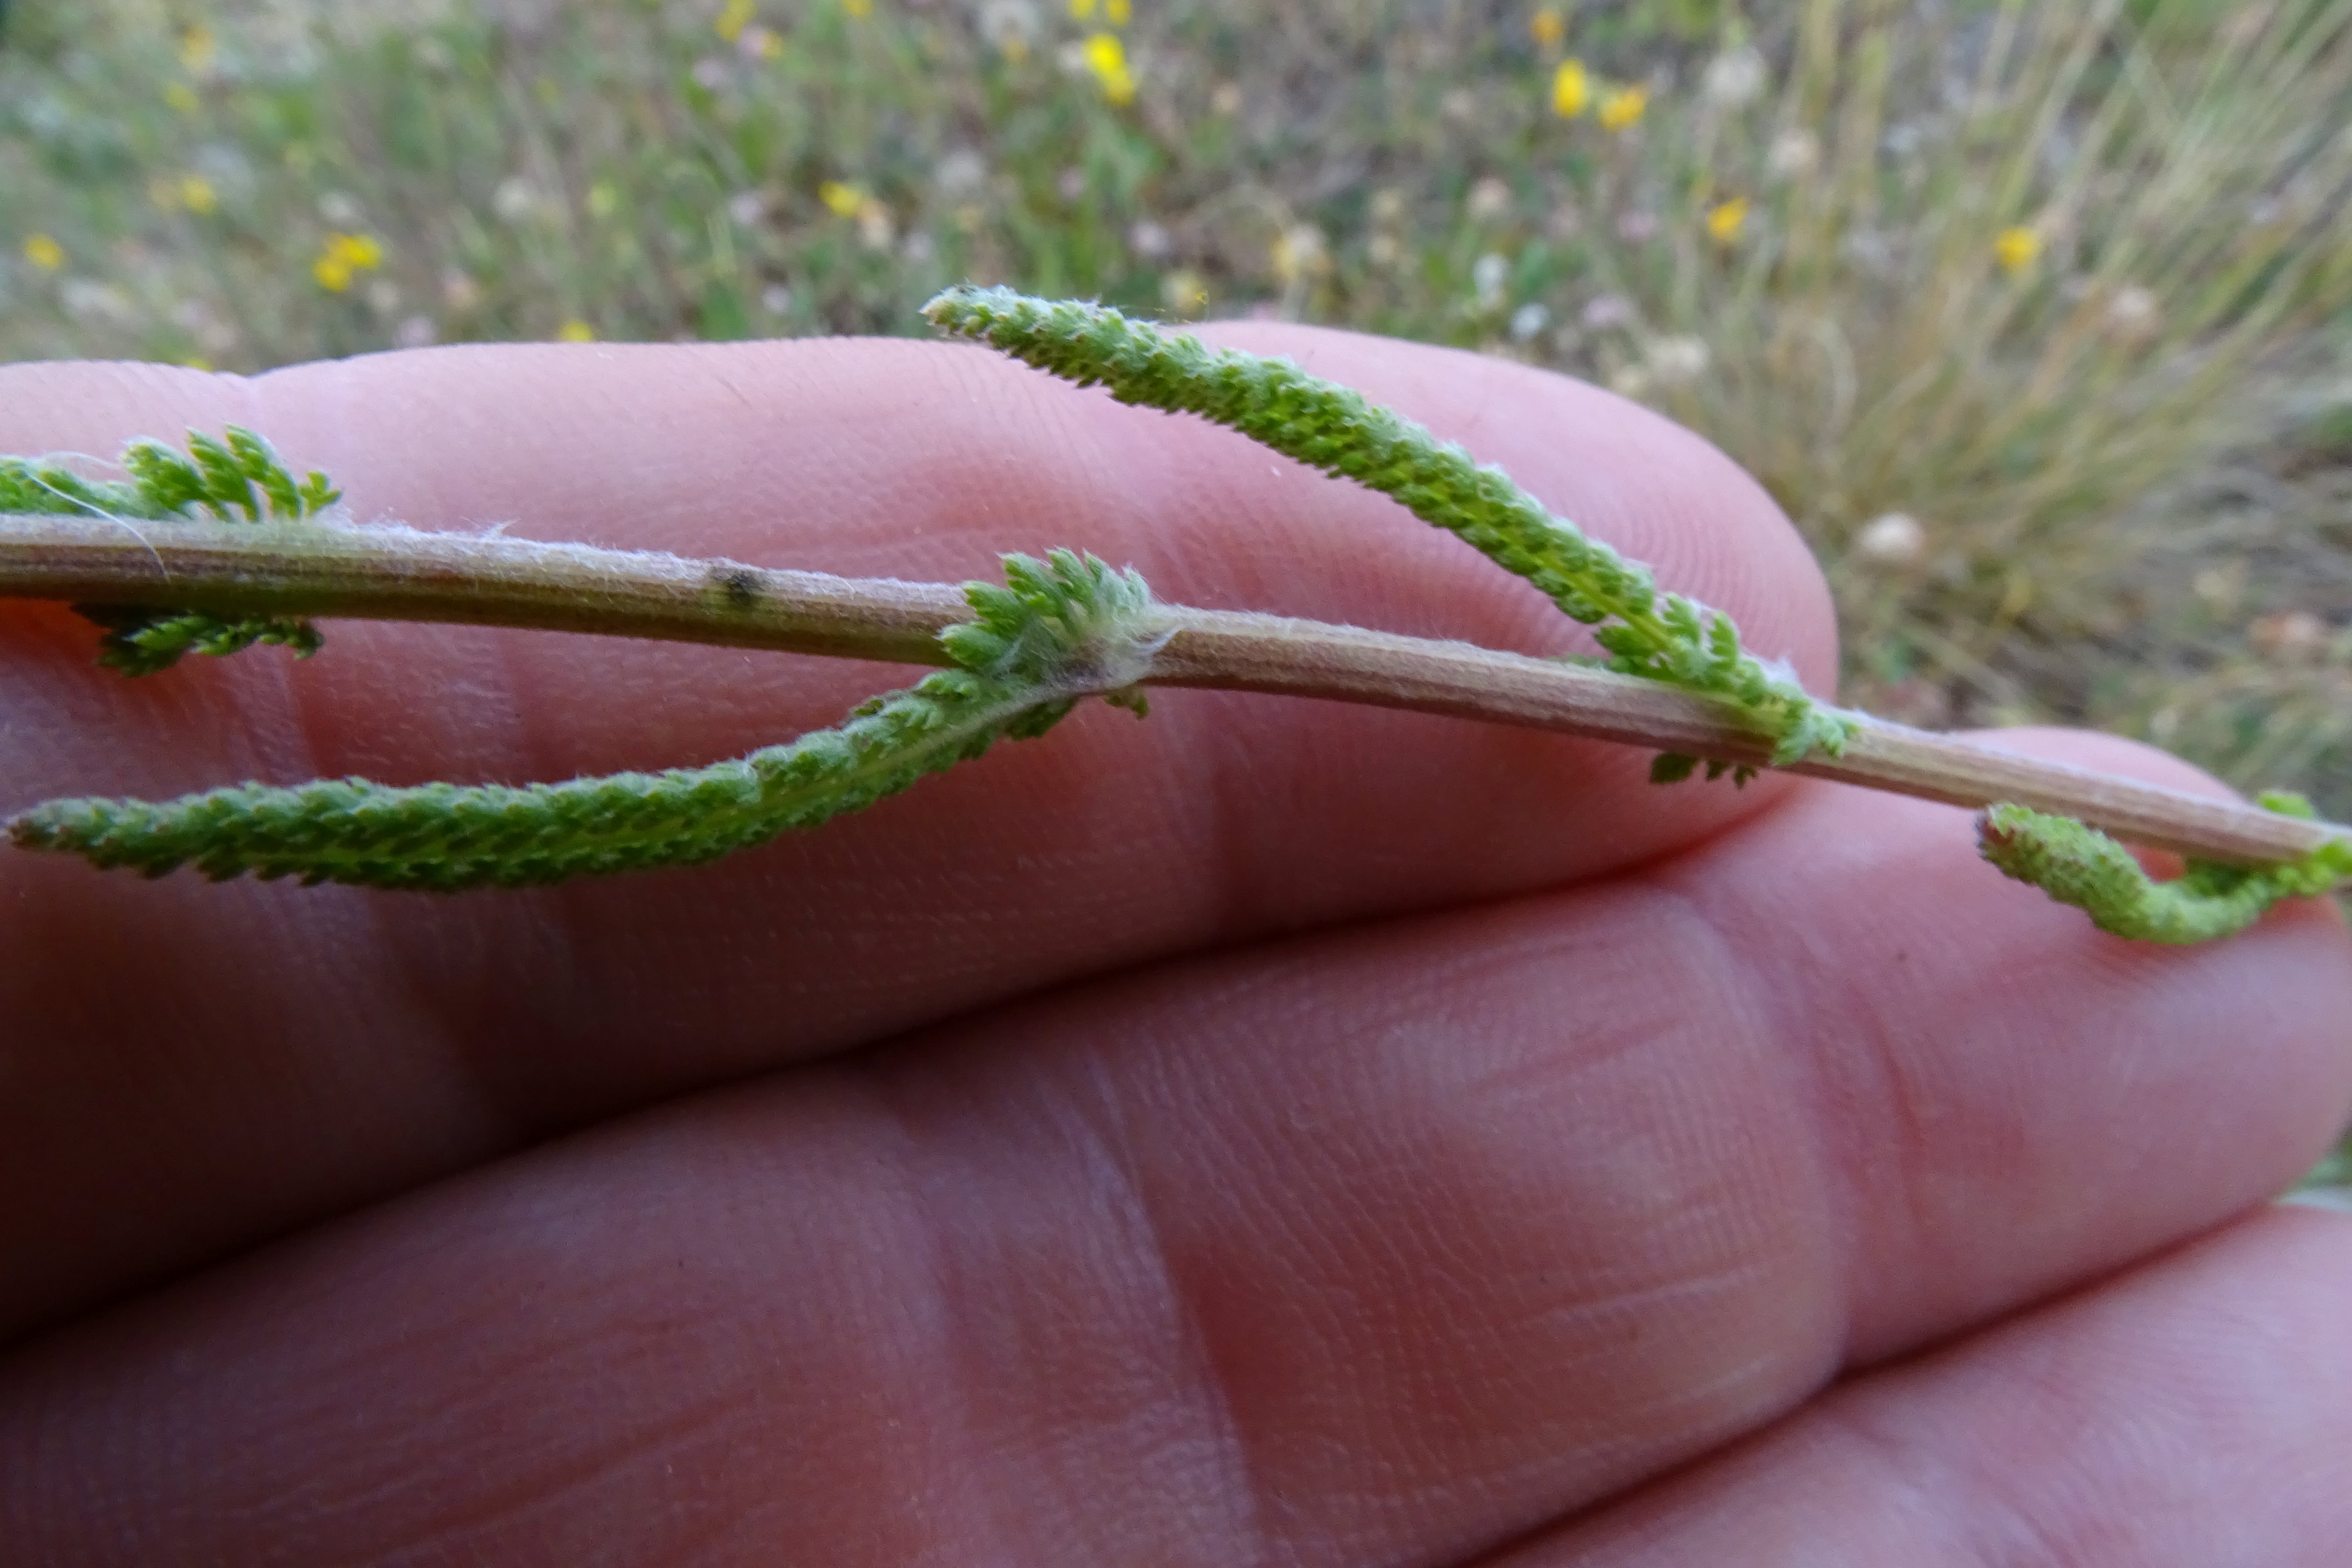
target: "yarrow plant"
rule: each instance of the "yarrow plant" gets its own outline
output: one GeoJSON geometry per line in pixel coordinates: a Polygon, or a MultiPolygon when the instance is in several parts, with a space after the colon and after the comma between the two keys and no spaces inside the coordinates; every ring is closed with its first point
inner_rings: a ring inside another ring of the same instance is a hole
{"type": "Polygon", "coordinates": [[[1657,746],[1654,783],[1778,767],[1979,805],[1985,858],[2127,938],[2190,942],[2242,930],[2280,898],[2324,893],[2352,875],[2352,837],[2283,795],[2243,808],[2000,755],[1829,706],[1745,647],[1728,616],[1655,585],[1650,572],[1556,516],[1502,472],[1360,395],[1282,361],[1207,345],[1101,307],[961,286],[926,307],[934,326],[1127,403],[1213,420],[1306,464],[1387,495],[1536,586],[1592,635],[1603,656],[1545,660],[1366,631],[1163,605],[1137,574],[1069,550],[1003,558],[1003,585],[862,582],[712,562],[348,525],[325,475],[297,476],[252,432],[190,436],[184,452],[141,440],[123,452],[124,480],[97,483],[40,458],[0,458],[0,593],[67,598],[105,628],[100,658],[132,675],[157,673],[189,651],[223,655],[270,641],[308,656],[320,646],[309,614],[475,619],[930,661],[945,669],[858,706],[840,726],[707,767],[511,786],[440,783],[396,789],[353,778],[281,788],[248,783],[161,803],[100,797],[48,801],[8,824],[18,847],[78,853],[99,866],[445,891],[700,862],[863,807],[1006,740],[1038,737],[1089,696],[1145,715],[1148,684],[1226,685],[1476,714],[1657,746]],[[2191,856],[2185,876],[2158,884],[2104,826],[2191,856]]]}

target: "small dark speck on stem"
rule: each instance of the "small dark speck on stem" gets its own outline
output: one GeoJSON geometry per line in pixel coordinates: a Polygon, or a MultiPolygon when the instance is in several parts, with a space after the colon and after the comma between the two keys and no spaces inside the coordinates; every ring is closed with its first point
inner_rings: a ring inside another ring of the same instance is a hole
{"type": "Polygon", "coordinates": [[[762,588],[761,574],[754,568],[736,566],[716,570],[713,574],[716,584],[721,591],[728,605],[732,608],[747,610],[754,606],[760,599],[762,588]]]}

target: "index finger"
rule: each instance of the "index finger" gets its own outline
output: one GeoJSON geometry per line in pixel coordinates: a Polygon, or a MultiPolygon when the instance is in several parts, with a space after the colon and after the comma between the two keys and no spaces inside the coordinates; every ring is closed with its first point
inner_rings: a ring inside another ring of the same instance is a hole
{"type": "MultiPolygon", "coordinates": [[[[0,1331],[642,1100],[861,1042],[1075,976],[1254,935],[1514,893],[1627,866],[1722,829],[1773,792],[1648,791],[1638,754],[1420,716],[1273,699],[1171,691],[1147,724],[1098,710],[857,817],[709,868],[461,899],[100,876],[72,863],[10,857],[0,939],[16,953],[0,1002],[20,1043],[0,1125],[0,1170],[59,1201],[0,1220],[0,1331]]],[[[126,437],[243,423],[342,484],[354,515],[843,572],[950,580],[990,573],[998,552],[1071,544],[1140,568],[1160,596],[1554,652],[1573,630],[1535,592],[1380,498],[1316,476],[1224,430],[1109,403],[966,347],[824,341],[720,347],[459,348],[301,367],[249,381],[119,364],[0,369],[0,450],[113,452],[126,437]]],[[[11,676],[3,807],[60,794],[172,795],[255,776],[522,781],[713,761],[824,723],[903,671],[567,636],[341,623],[310,665],[264,651],[129,684],[89,665],[90,636],[61,610],[16,605],[0,620],[11,676]]],[[[1738,619],[1759,653],[1786,654],[1824,690],[1833,660],[1828,598],[1801,543],[1759,489],[1697,439],[1602,392],[1490,359],[1303,329],[1250,328],[1229,335],[1359,387],[1506,467],[1557,510],[1738,619]]]]}

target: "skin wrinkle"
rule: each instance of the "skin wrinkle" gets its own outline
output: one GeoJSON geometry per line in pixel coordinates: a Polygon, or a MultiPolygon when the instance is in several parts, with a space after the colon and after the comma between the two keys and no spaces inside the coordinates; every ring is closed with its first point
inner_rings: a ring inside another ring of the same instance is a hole
{"type": "Polygon", "coordinates": [[[2339,1352],[2342,1282],[2352,1279],[2352,1226],[2332,1216],[2272,1211],[2230,1231],[2186,1246],[2135,1276],[2042,1306],[1970,1342],[1859,1376],[1802,1414],[1582,1519],[1565,1521],[1480,1568],[1616,1568],[1633,1563],[1739,1561],[1766,1568],[1901,1563],[1943,1568],[2050,1563],[2252,1568],[2341,1560],[2321,1542],[2352,1542],[2352,1523],[2332,1457],[2352,1433],[2342,1392],[2352,1366],[2339,1352]],[[2309,1479],[2250,1499],[2247,1479],[2309,1479]]]}
{"type": "MultiPolygon", "coordinates": [[[[1832,1401],[1823,1407],[1822,1419],[1863,1451],[1883,1481],[1919,1505],[1911,1511],[1937,1521],[1961,1561],[1991,1565],[2121,1562],[2105,1549],[2129,1545],[2122,1541],[2070,1540],[2041,1520],[2028,1500],[2011,1495],[2000,1473],[2015,1461],[2009,1448],[1977,1455],[1937,1445],[1885,1418],[1876,1401],[1864,1397],[1832,1401]],[[1965,1510],[1936,1510],[1929,1500],[1939,1495],[1969,1497],[1972,1505],[1965,1510]]],[[[2028,1384],[2040,1402],[2050,1403],[2063,1399],[2043,1378],[2033,1378],[2028,1384]]],[[[2079,1440],[2054,1447],[2057,1452],[2079,1451],[2081,1440],[2095,1439],[2094,1432],[2078,1431],[2071,1435],[2079,1440]]],[[[2057,1367],[2056,1382],[2066,1382],[2065,1368],[2057,1367]]]]}
{"type": "Polygon", "coordinates": [[[1832,1343],[1840,1348],[1822,1381],[1840,1361],[1867,1363],[1908,1347],[1883,1344],[1861,1312],[1865,1259],[1885,1247],[1886,1206],[1904,1216],[1894,1232],[1929,1247],[1941,1231],[1903,1151],[1934,1146],[1918,1091],[1900,1087],[1917,1079],[1903,1061],[1923,1043],[1917,1037],[1896,1041],[1885,1027],[1858,1027],[1840,1036],[1837,1048],[1826,1048],[1814,1022],[1819,988],[1846,972],[1833,951],[1824,954],[1820,934],[1808,925],[1768,925],[1723,911],[1695,865],[1691,879],[1676,878],[1688,893],[1687,908],[1717,936],[1722,958],[1782,1043],[1772,1056],[1787,1065],[1792,1102],[1808,1108],[1810,1136],[1797,1142],[1815,1153],[1822,1232],[1837,1258],[1835,1276],[1850,1283],[1836,1297],[1843,1305],[1832,1343]],[[1806,967],[1793,973],[1787,944],[1792,937],[1806,967]]]}
{"type": "MultiPolygon", "coordinates": [[[[1090,1111],[1074,1097],[1050,1097],[1041,1110],[1060,1136],[1053,1142],[1082,1166],[1076,1179],[1056,1181],[1055,1191],[1091,1194],[1090,1212],[1110,1221],[1121,1236],[1144,1241],[1142,1252],[1126,1257],[1113,1281],[1125,1295],[1142,1284],[1159,1304],[1142,1314],[1154,1324],[1175,1321],[1185,1350],[1160,1376],[1179,1408],[1196,1412],[1186,1425],[1202,1433],[1225,1459],[1217,1468],[1225,1478],[1247,1479],[1246,1464],[1215,1426],[1215,1379],[1193,1359],[1202,1347],[1192,1342],[1184,1317],[1185,1297],[1168,1278],[1169,1260],[1157,1251],[1157,1221],[1124,1162],[1118,1159],[1093,1116],[1113,1111],[1107,1104],[1090,1111]],[[1137,1280],[1131,1265],[1140,1261],[1150,1280],[1137,1280]]],[[[913,1177],[914,1188],[947,1200],[908,1204],[929,1238],[935,1291],[942,1303],[968,1296],[960,1281],[982,1265],[968,1266],[957,1260],[983,1238],[960,1221],[975,1183],[943,1164],[959,1136],[952,1121],[966,1113],[966,1099],[941,1093],[919,1070],[901,1074],[887,1051],[857,1063],[874,1102],[894,1130],[902,1171],[930,1174],[913,1177]]],[[[971,1314],[966,1314],[961,1345],[948,1359],[972,1373],[958,1400],[971,1451],[1014,1458],[982,1412],[991,1406],[979,1380],[1004,1373],[1003,1357],[973,1342],[971,1314]]],[[[997,1536],[1009,1542],[1047,1532],[1033,1503],[1016,1501],[1018,1488],[990,1487],[997,1536]],[[1019,1527],[1006,1509],[1020,1508],[1019,1527]]],[[[1033,1561],[1034,1555],[1008,1545],[1001,1560],[1009,1564],[1033,1561]]],[[[1131,1315],[1124,1310],[1084,1313],[1087,1325],[1131,1315]]],[[[1124,1434],[1136,1424],[1133,1412],[1115,1424],[1124,1434]]],[[[1202,1562],[1234,1562],[1229,1551],[1219,1551],[1202,1562]]],[[[1148,1471],[1167,1478],[1167,1468],[1154,1464],[1148,1471]]],[[[1024,1136],[1021,1146],[1034,1149],[1039,1141],[1024,1136]]]]}
{"type": "Polygon", "coordinates": [[[1832,1115],[1816,1031],[1781,1002],[1786,991],[1778,973],[1760,966],[1747,942],[1749,926],[1722,918],[1718,907],[1674,868],[1698,864],[1714,839],[1671,857],[1664,864],[1667,874],[1651,880],[1643,889],[1648,900],[1668,912],[1681,939],[1703,948],[1705,955],[1688,966],[1700,973],[1726,977],[1718,989],[1728,1000],[1727,1011],[1754,1032],[1751,1058],[1779,1065],[1773,1077],[1783,1089],[1782,1100],[1811,1136],[1783,1138],[1779,1148],[1801,1154],[1800,1175],[1812,1223],[1793,1227],[1812,1237],[1822,1257],[1816,1276],[1836,1283],[1817,1304],[1822,1364],[1791,1403],[1829,1382],[1851,1345],[1860,1244],[1857,1208],[1862,1194],[1879,1190],[1837,1175],[1853,1171],[1856,1134],[1870,1124],[1832,1115]]]}
{"type": "MultiPolygon", "coordinates": [[[[1408,1236],[1391,1224],[1372,1226],[1369,1237],[1391,1248],[1386,1270],[1394,1274],[1400,1268],[1426,1278],[1433,1271],[1443,1273],[1443,1268],[1428,1256],[1429,1233],[1415,1233],[1412,1238],[1417,1244],[1409,1251],[1400,1252],[1391,1250],[1408,1241],[1408,1236]]],[[[1290,1247],[1303,1257],[1320,1258],[1328,1255],[1317,1253],[1309,1238],[1293,1238],[1290,1247]]],[[[1344,1200],[1362,1184],[1360,1173],[1353,1183],[1343,1185],[1339,1195],[1344,1200]]],[[[1412,1168],[1416,1157],[1400,1150],[1400,1169],[1412,1168]]],[[[1365,1160],[1360,1152],[1350,1151],[1349,1160],[1360,1173],[1365,1160]]],[[[1349,1228],[1342,1218],[1334,1215],[1334,1221],[1326,1221],[1327,1229],[1335,1220],[1342,1231],[1349,1228]]],[[[1428,988],[1416,984],[1416,994],[1428,988]]],[[[1246,1159],[1237,1158],[1235,1163],[1247,1163],[1246,1159]]],[[[1459,1483],[1448,1489],[1459,1492],[1459,1483]]],[[[1378,1273],[1380,1266],[1374,1265],[1373,1271],[1378,1273]]],[[[1426,1006],[1424,1002],[1413,1005],[1426,1006]]]]}
{"type": "Polygon", "coordinates": [[[1097,1071],[1081,1076],[1085,1097],[1070,1092],[1055,1098],[1065,1113],[1054,1119],[1069,1131],[1081,1172],[1103,1178],[1088,1189],[1104,1192],[1125,1236],[1134,1239],[1131,1260],[1143,1262],[1159,1300],[1151,1318],[1172,1328],[1178,1349],[1160,1375],[1171,1400],[1192,1414],[1187,1425],[1216,1457],[1213,1469],[1228,1489],[1203,1500],[1220,1520],[1220,1549],[1203,1560],[1221,1563],[1273,1560],[1265,1491],[1248,1434],[1236,1417],[1230,1380],[1230,1358],[1222,1355],[1197,1306],[1197,1292],[1184,1287],[1160,1213],[1135,1162],[1119,1152],[1135,1146],[1135,1128],[1097,1071]],[[1243,1541],[1255,1545],[1247,1558],[1231,1549],[1243,1541]]]}
{"type": "MultiPolygon", "coordinates": [[[[1928,1235],[1903,1160],[1875,1136],[1884,1124],[1871,1118],[1868,1093],[1857,1097],[1851,1077],[1832,1071],[1832,1058],[1812,1025],[1811,1003],[1791,1002],[1793,996],[1810,997],[1823,971],[1816,963],[1795,985],[1779,952],[1768,965],[1753,944],[1757,928],[1743,921],[1723,920],[1709,899],[1691,895],[1679,906],[1712,934],[1716,955],[1738,980],[1746,1016],[1761,1019],[1777,1042],[1768,1054],[1788,1068],[1781,1078],[1792,1104],[1805,1108],[1810,1136],[1795,1142],[1811,1153],[1809,1188],[1816,1201],[1816,1232],[1834,1261],[1828,1271],[1846,1286],[1832,1295],[1842,1306],[1829,1332],[1830,1353],[1820,1382],[1825,1384],[1842,1359],[1855,1352],[1857,1282],[1861,1278],[1863,1195],[1883,1202],[1891,1178],[1896,1205],[1906,1207],[1915,1234],[1928,1235]]],[[[1862,1056],[1883,1075],[1894,1072],[1894,1054],[1874,1031],[1865,1031],[1874,1047],[1862,1056]]],[[[1918,1125],[1900,1119],[1908,1102],[1881,1088],[1874,1103],[1895,1109],[1903,1140],[1917,1140],[1918,1125]]],[[[1851,1053],[1841,1053],[1837,1061],[1851,1062],[1851,1053]]],[[[1808,957],[1818,957],[1807,941],[1808,957]]]]}

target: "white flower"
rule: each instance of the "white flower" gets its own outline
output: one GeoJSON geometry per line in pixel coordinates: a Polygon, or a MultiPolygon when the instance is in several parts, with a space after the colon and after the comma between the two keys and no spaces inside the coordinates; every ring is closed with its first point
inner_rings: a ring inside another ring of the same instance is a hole
{"type": "Polygon", "coordinates": [[[1516,342],[1525,343],[1535,338],[1549,323],[1549,309],[1541,303],[1531,301],[1522,305],[1513,313],[1508,324],[1509,336],[1516,342]]]}
{"type": "Polygon", "coordinates": [[[1706,370],[1712,357],[1707,345],[1702,339],[1691,336],[1670,336],[1653,340],[1644,354],[1647,367],[1659,384],[1670,385],[1694,381],[1706,370]]]}
{"type": "Polygon", "coordinates": [[[2330,638],[2328,624],[2306,609],[2273,613],[2256,618],[2248,628],[2248,637],[2258,654],[2274,663],[2289,665],[2315,663],[2326,655],[2330,638]]]}
{"type": "Polygon", "coordinates": [[[493,212],[502,220],[510,224],[520,224],[530,218],[541,209],[542,198],[536,186],[524,175],[512,175],[501,182],[493,193],[491,203],[493,212]]]}
{"type": "Polygon", "coordinates": [[[1328,269],[1328,262],[1326,240],[1319,228],[1307,223],[1288,227],[1275,240],[1271,258],[1277,279],[1286,285],[1293,284],[1309,275],[1328,269]]]}
{"type": "Polygon", "coordinates": [[[1924,555],[1927,538],[1923,525],[1909,514],[1897,511],[1882,514],[1863,528],[1854,538],[1853,551],[1864,562],[1886,566],[1906,566],[1916,563],[1924,555]]]}
{"type": "Polygon", "coordinates": [[[1771,175],[1781,178],[1796,178],[1811,173],[1819,164],[1821,149],[1818,138],[1811,132],[1800,128],[1783,132],[1775,138],[1768,153],[1767,167],[1771,175]]]}
{"type": "Polygon", "coordinates": [[[2143,285],[2130,284],[2118,290],[2108,301],[2105,312],[2105,323],[2115,334],[2127,342],[2139,342],[2151,335],[2160,324],[2159,302],[2154,292],[2143,285]]]}
{"type": "Polygon", "coordinates": [[[1622,296],[1611,293],[1597,296],[1583,307],[1579,318],[1586,328],[1598,331],[1624,326],[1632,322],[1635,315],[1632,303],[1622,296]]]}
{"type": "Polygon", "coordinates": [[[728,202],[729,216],[737,226],[748,228],[759,226],[768,211],[768,197],[758,190],[746,190],[735,194],[728,202]]]}
{"type": "Polygon", "coordinates": [[[1172,239],[1166,226],[1151,219],[1141,219],[1131,225],[1128,236],[1128,246],[1137,256],[1149,259],[1158,259],[1167,257],[1172,249],[1172,239]]]}
{"type": "Polygon", "coordinates": [[[1482,307],[1491,309],[1499,305],[1509,272],[1509,262],[1499,254],[1489,252],[1480,256],[1473,265],[1471,276],[1477,300],[1482,307]]]}
{"type": "Polygon", "coordinates": [[[431,317],[416,313],[403,320],[394,330],[394,340],[397,347],[411,350],[431,345],[436,341],[437,330],[431,317]]]}
{"type": "Polygon", "coordinates": [[[1702,89],[1708,100],[1724,107],[1736,108],[1750,102],[1759,96],[1764,87],[1766,68],[1764,60],[1753,48],[1743,47],[1716,57],[1708,65],[1703,78],[1702,89]]]}
{"type": "Polygon", "coordinates": [[[951,198],[966,196],[978,191],[984,184],[987,174],[987,166],[982,154],[970,148],[958,148],[943,157],[934,173],[934,181],[941,194],[951,198]]]}
{"type": "Polygon", "coordinates": [[[129,323],[136,319],[136,310],[128,296],[111,285],[84,278],[68,278],[59,288],[61,303],[68,315],[79,321],[104,321],[118,323],[129,323]]]}
{"type": "Polygon", "coordinates": [[[1001,51],[1012,48],[1024,50],[1035,38],[1040,28],[1040,17],[1037,6],[1029,0],[987,0],[979,12],[979,27],[983,37],[1001,51]]]}
{"type": "Polygon", "coordinates": [[[1198,312],[1208,302],[1206,283],[1200,274],[1188,268],[1179,268],[1165,275],[1160,281],[1161,299],[1170,311],[1181,315],[1198,312]]]}
{"type": "Polygon", "coordinates": [[[1491,222],[1508,214],[1514,205],[1510,186],[1498,178],[1488,176],[1476,182],[1468,194],[1465,205],[1466,215],[1472,222],[1491,222]]]}

